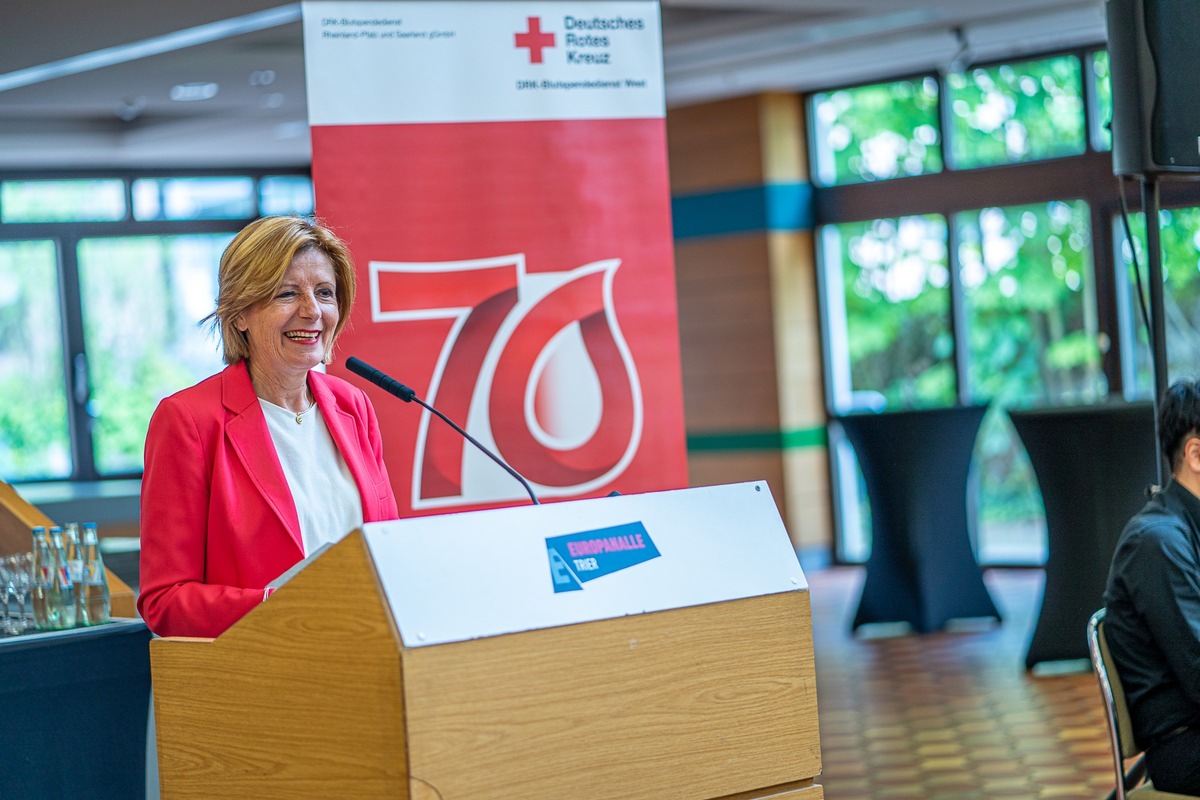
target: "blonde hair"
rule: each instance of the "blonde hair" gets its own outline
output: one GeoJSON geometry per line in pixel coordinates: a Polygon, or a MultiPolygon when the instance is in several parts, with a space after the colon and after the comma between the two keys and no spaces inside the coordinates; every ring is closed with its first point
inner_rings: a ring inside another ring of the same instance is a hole
{"type": "Polygon", "coordinates": [[[250,354],[247,335],[236,328],[235,322],[242,313],[275,295],[293,259],[304,250],[315,249],[327,256],[333,265],[339,320],[330,339],[323,361],[330,364],[335,342],[348,321],[356,289],[354,264],[347,245],[333,232],[316,221],[297,216],[270,216],[258,219],[241,230],[228,246],[221,257],[218,276],[218,294],[215,310],[201,321],[200,325],[208,325],[221,339],[225,364],[232,365],[248,358],[250,354]]]}

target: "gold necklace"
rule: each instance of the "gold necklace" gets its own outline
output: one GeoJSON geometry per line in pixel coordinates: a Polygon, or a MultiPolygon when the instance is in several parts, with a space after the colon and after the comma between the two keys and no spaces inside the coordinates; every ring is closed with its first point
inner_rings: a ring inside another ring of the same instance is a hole
{"type": "Polygon", "coordinates": [[[310,406],[303,411],[295,413],[295,421],[297,425],[302,424],[304,416],[315,407],[315,398],[310,404],[310,406]]]}

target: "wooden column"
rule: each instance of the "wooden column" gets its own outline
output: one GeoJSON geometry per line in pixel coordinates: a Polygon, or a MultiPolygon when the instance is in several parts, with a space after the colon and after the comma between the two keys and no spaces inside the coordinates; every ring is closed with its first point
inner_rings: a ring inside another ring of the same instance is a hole
{"type": "Polygon", "coordinates": [[[690,478],[693,485],[766,478],[779,504],[794,544],[799,551],[829,552],[832,542],[832,518],[825,427],[815,253],[812,234],[802,98],[780,92],[669,110],[667,119],[672,192],[674,201],[680,327],[690,478]]]}

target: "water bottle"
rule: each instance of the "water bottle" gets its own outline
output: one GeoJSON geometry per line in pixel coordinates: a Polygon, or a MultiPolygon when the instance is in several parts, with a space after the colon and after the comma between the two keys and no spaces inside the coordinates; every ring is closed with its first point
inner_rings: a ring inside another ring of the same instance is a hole
{"type": "Polygon", "coordinates": [[[52,558],[50,552],[45,526],[35,526],[32,530],[32,581],[30,589],[35,628],[39,630],[49,630],[47,611],[48,594],[52,586],[52,558]]]}
{"type": "Polygon", "coordinates": [[[51,551],[53,558],[53,586],[47,598],[47,617],[49,626],[53,629],[61,630],[75,627],[77,614],[75,585],[71,578],[66,556],[61,528],[55,526],[50,529],[51,551]]]}
{"type": "Polygon", "coordinates": [[[76,589],[76,620],[82,624],[81,605],[82,598],[80,588],[82,579],[83,563],[83,554],[78,523],[73,522],[64,524],[63,531],[65,562],[70,578],[76,589]]]}
{"type": "Polygon", "coordinates": [[[83,525],[81,582],[79,586],[80,606],[81,614],[79,622],[84,625],[97,625],[109,621],[111,614],[111,600],[107,577],[98,541],[96,525],[90,522],[83,525]]]}

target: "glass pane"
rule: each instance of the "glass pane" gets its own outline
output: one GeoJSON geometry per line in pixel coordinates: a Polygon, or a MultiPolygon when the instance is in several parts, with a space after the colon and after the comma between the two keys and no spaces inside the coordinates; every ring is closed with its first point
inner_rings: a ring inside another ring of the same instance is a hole
{"type": "MultiPolygon", "coordinates": [[[[1200,208],[1160,210],[1160,240],[1163,278],[1168,382],[1183,378],[1194,378],[1200,371],[1200,231],[1200,208]]],[[[1146,323],[1139,308],[1129,245],[1119,220],[1115,223],[1121,273],[1125,278],[1117,282],[1125,392],[1128,399],[1151,399],[1154,381],[1146,323]]],[[[1131,214],[1130,223],[1136,244],[1140,282],[1148,313],[1149,296],[1146,288],[1148,267],[1145,237],[1145,218],[1142,213],[1131,214]]]]}
{"type": "Polygon", "coordinates": [[[1047,530],[1039,485],[1025,448],[1008,415],[1000,405],[992,405],[986,413],[980,427],[972,457],[971,489],[975,508],[975,543],[977,559],[983,564],[1026,565],[1044,564],[1048,551],[1047,530]]]}
{"type": "Polygon", "coordinates": [[[830,377],[835,410],[929,407],[953,404],[956,393],[950,320],[950,297],[945,220],[940,216],[928,215],[826,226],[821,232],[821,243],[829,316],[830,377]]]}
{"type": "Polygon", "coordinates": [[[314,200],[311,180],[305,176],[272,176],[262,178],[259,183],[259,191],[260,213],[265,216],[290,214],[305,215],[313,214],[314,200]]]}
{"type": "Polygon", "coordinates": [[[1110,151],[1112,147],[1111,119],[1113,110],[1109,58],[1107,51],[1097,51],[1092,58],[1092,69],[1096,98],[1095,122],[1092,137],[1093,147],[1099,151],[1110,151]]]}
{"type": "Polygon", "coordinates": [[[843,561],[850,563],[863,563],[869,558],[873,539],[871,527],[872,522],[870,504],[865,483],[854,448],[838,427],[831,426],[829,444],[833,457],[833,475],[836,482],[839,526],[838,557],[843,561]]]}
{"type": "Polygon", "coordinates": [[[231,219],[253,218],[256,214],[257,200],[254,194],[254,180],[248,177],[138,179],[134,181],[132,189],[134,218],[140,221],[159,220],[231,219]]]}
{"type": "Polygon", "coordinates": [[[1089,209],[1083,201],[1053,203],[965,212],[955,216],[960,274],[964,294],[968,331],[968,395],[976,402],[996,401],[1003,406],[1091,402],[1107,392],[1100,366],[1099,332],[1092,282],[1089,209]]]}
{"type": "Polygon", "coordinates": [[[816,176],[823,185],[851,183],[938,172],[942,169],[938,115],[938,82],[931,77],[815,94],[813,101],[814,139],[813,148],[816,176]]]}
{"type": "Polygon", "coordinates": [[[69,477],[72,471],[67,405],[56,245],[50,241],[0,242],[0,476],[6,481],[69,477]]]}
{"type": "Polygon", "coordinates": [[[196,324],[214,308],[219,257],[234,234],[206,235],[82,239],[78,248],[85,342],[90,364],[91,398],[89,409],[94,418],[93,434],[96,468],[102,474],[119,474],[141,470],[144,441],[150,416],[160,399],[222,369],[218,343],[196,324]]]}
{"type": "Polygon", "coordinates": [[[4,181],[0,186],[0,222],[11,223],[93,221],[120,221],[126,218],[125,182],[120,179],[98,179],[92,180],[19,181],[4,181]]]}
{"type": "Polygon", "coordinates": [[[968,168],[1080,154],[1085,151],[1085,129],[1083,112],[1081,67],[1077,56],[1060,57],[953,73],[946,78],[951,124],[948,140],[951,148],[951,164],[957,168],[968,168]]]}
{"type": "Polygon", "coordinates": [[[981,427],[974,458],[978,516],[977,553],[982,563],[1043,563],[1046,555],[1045,521],[1037,482],[1024,447],[1004,409],[1019,406],[1093,402],[1107,393],[1100,363],[1099,333],[1093,289],[1088,206],[1083,202],[1056,202],[1028,206],[986,209],[955,215],[960,271],[968,333],[968,395],[973,401],[993,403],[981,427]]]}

